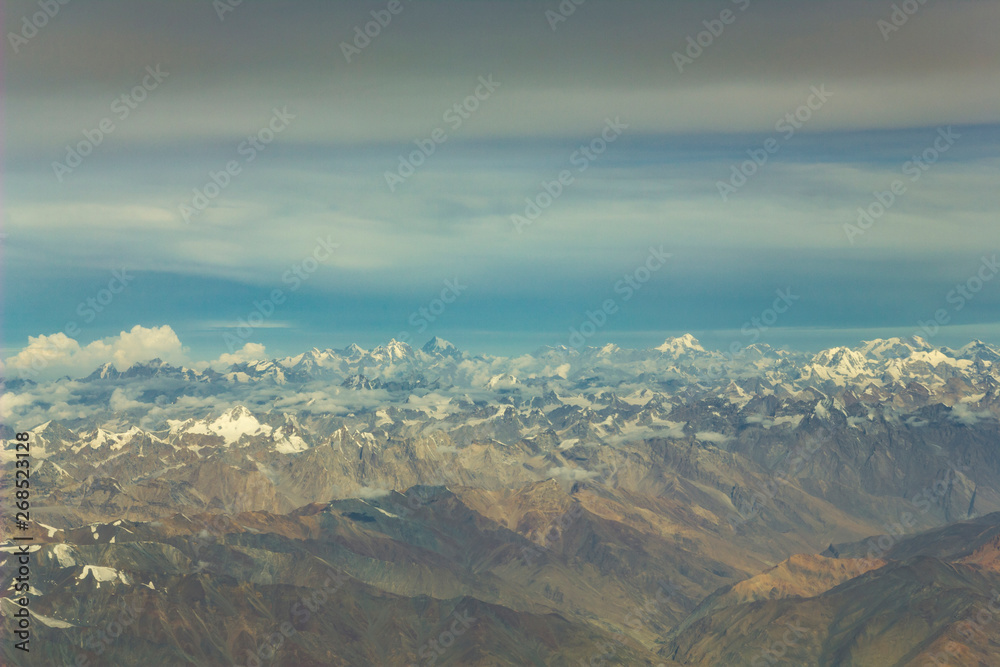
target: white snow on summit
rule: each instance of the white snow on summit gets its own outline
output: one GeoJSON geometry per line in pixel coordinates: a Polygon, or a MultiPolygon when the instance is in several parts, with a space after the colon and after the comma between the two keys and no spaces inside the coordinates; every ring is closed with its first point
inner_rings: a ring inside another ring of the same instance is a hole
{"type": "Polygon", "coordinates": [[[235,443],[244,435],[268,435],[272,430],[270,426],[261,424],[244,406],[238,406],[213,421],[200,420],[180,423],[175,422],[171,423],[171,432],[180,433],[200,434],[221,436],[227,445],[235,443]]]}
{"type": "Polygon", "coordinates": [[[700,344],[698,340],[690,334],[685,334],[679,337],[671,338],[666,339],[664,343],[654,349],[660,352],[678,355],[687,352],[706,352],[700,344]]]}

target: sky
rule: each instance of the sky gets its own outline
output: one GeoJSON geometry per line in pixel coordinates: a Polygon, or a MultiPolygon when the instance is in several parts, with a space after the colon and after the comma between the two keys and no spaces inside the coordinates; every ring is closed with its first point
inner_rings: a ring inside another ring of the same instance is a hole
{"type": "Polygon", "coordinates": [[[1000,188],[1000,2],[976,0],[892,2],[723,0],[710,2],[558,1],[243,2],[187,0],[53,4],[15,0],[5,2],[3,68],[3,358],[8,361],[39,340],[87,351],[86,362],[159,356],[288,355],[313,347],[375,346],[394,338],[420,345],[436,334],[474,352],[514,354],[545,345],[570,344],[582,329],[585,343],[646,347],[686,331],[719,348],[751,331],[768,344],[813,349],[917,332],[937,344],[958,346],[974,338],[1000,344],[1000,280],[994,280],[1000,188]]]}

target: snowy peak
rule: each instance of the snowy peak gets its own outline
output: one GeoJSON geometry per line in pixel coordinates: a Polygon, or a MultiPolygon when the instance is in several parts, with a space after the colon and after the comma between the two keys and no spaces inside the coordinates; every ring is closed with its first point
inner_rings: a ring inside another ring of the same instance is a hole
{"type": "Polygon", "coordinates": [[[422,347],[422,351],[428,354],[446,356],[452,356],[458,353],[457,348],[450,342],[439,337],[435,336],[422,347]]]}
{"type": "Polygon", "coordinates": [[[744,347],[742,354],[749,360],[774,359],[779,358],[781,355],[769,345],[764,343],[754,343],[744,347]]]}
{"type": "Polygon", "coordinates": [[[244,406],[240,405],[235,407],[230,411],[224,415],[235,421],[248,418],[253,418],[252,413],[244,406]]]}
{"type": "MultiPolygon", "coordinates": [[[[179,439],[189,435],[204,435],[221,437],[224,446],[230,446],[241,443],[245,438],[254,438],[253,442],[269,446],[279,453],[286,454],[295,454],[306,450],[310,447],[305,431],[293,415],[285,414],[281,416],[280,423],[272,418],[262,421],[244,406],[239,405],[215,418],[191,419],[184,421],[167,421],[174,446],[186,446],[192,449],[199,450],[204,447],[204,443],[185,442],[179,439]]],[[[244,441],[242,445],[248,445],[252,443],[244,441]]]]}
{"type": "Polygon", "coordinates": [[[86,381],[116,379],[120,378],[122,374],[117,369],[113,363],[109,362],[103,365],[88,376],[83,380],[86,381]]]}
{"type": "Polygon", "coordinates": [[[112,451],[118,451],[130,445],[137,439],[147,438],[154,442],[159,442],[159,439],[133,425],[126,432],[116,433],[100,428],[80,435],[81,444],[73,451],[78,451],[86,446],[96,450],[106,446],[112,451]]]}
{"type": "Polygon", "coordinates": [[[329,365],[336,359],[338,355],[329,349],[325,350],[320,350],[314,347],[312,350],[298,355],[280,360],[279,363],[286,368],[308,372],[323,368],[329,365]]]}
{"type": "Polygon", "coordinates": [[[284,424],[273,431],[271,435],[274,442],[274,450],[280,453],[287,454],[299,453],[308,449],[309,445],[303,437],[304,434],[302,430],[294,421],[286,419],[284,424]]]}
{"type": "Polygon", "coordinates": [[[853,377],[865,372],[867,361],[864,355],[847,347],[835,347],[820,352],[811,359],[813,364],[826,367],[836,371],[841,374],[853,377]]]}
{"type": "Polygon", "coordinates": [[[269,379],[278,384],[283,384],[287,381],[286,368],[272,361],[262,360],[260,361],[253,361],[232,365],[222,377],[231,382],[246,382],[253,380],[269,379]]]}
{"type": "Polygon", "coordinates": [[[142,378],[153,377],[163,375],[176,375],[185,373],[186,369],[176,367],[157,358],[147,362],[137,363],[121,374],[123,378],[142,378]]]}
{"type": "Polygon", "coordinates": [[[270,426],[260,423],[245,406],[237,406],[213,420],[190,420],[181,423],[175,422],[170,423],[172,433],[213,435],[222,437],[227,446],[237,442],[245,435],[268,435],[272,430],[270,426]]]}
{"type": "Polygon", "coordinates": [[[352,343],[340,351],[341,356],[350,361],[355,361],[363,357],[368,352],[356,344],[352,343]]]}
{"type": "Polygon", "coordinates": [[[683,336],[666,339],[664,343],[654,349],[660,352],[676,356],[682,354],[690,352],[706,352],[695,337],[690,334],[684,334],[683,336]]]}
{"type": "Polygon", "coordinates": [[[134,364],[125,371],[119,371],[113,362],[105,363],[88,376],[82,379],[86,381],[144,378],[167,374],[173,375],[183,372],[185,369],[175,367],[157,358],[147,362],[141,362],[134,364]]]}
{"type": "Polygon", "coordinates": [[[373,381],[363,374],[355,374],[350,376],[341,383],[341,386],[347,388],[357,390],[371,390],[381,388],[382,384],[379,380],[373,381]]]}
{"type": "Polygon", "coordinates": [[[801,378],[806,380],[815,379],[821,381],[832,381],[840,386],[854,381],[859,377],[869,375],[869,371],[867,366],[868,360],[859,352],[846,347],[836,347],[819,352],[813,357],[810,364],[803,367],[801,373],[801,378]]]}
{"type": "Polygon", "coordinates": [[[66,443],[77,439],[77,433],[66,427],[61,423],[50,420],[30,430],[36,440],[44,446],[51,444],[62,445],[66,443]]]}
{"type": "Polygon", "coordinates": [[[412,356],[412,348],[408,344],[391,339],[386,345],[376,347],[367,354],[370,358],[378,362],[385,363],[391,363],[405,359],[412,356]]]}
{"type": "Polygon", "coordinates": [[[976,340],[955,351],[955,358],[969,360],[977,360],[976,359],[993,362],[1000,360],[1000,352],[980,340],[976,340]]]}
{"type": "Polygon", "coordinates": [[[922,338],[917,337],[907,340],[896,337],[885,339],[877,339],[870,341],[864,341],[861,347],[856,350],[865,357],[878,360],[906,358],[918,351],[924,351],[932,349],[922,338]]]}

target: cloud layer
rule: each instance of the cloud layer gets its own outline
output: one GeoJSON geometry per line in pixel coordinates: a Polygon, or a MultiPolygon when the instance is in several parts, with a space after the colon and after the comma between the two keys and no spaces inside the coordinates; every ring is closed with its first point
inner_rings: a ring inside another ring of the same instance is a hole
{"type": "Polygon", "coordinates": [[[233,364],[266,358],[266,348],[258,343],[248,343],[235,353],[226,353],[211,361],[196,361],[190,358],[188,349],[184,347],[173,329],[167,325],[149,328],[137,324],[129,331],[123,331],[117,336],[100,339],[84,345],[62,333],[29,337],[29,344],[4,362],[3,369],[7,377],[37,380],[49,380],[65,376],[76,378],[85,376],[109,362],[119,371],[124,371],[136,364],[157,359],[173,365],[203,369],[208,367],[225,368],[233,364]]]}

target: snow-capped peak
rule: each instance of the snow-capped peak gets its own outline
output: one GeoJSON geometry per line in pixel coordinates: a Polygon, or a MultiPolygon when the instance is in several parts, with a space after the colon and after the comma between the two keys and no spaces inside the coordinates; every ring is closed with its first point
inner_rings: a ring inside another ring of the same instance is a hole
{"type": "Polygon", "coordinates": [[[454,353],[458,350],[452,343],[439,337],[435,336],[430,340],[421,348],[423,352],[430,354],[434,354],[449,355],[454,353]]]}
{"type": "Polygon", "coordinates": [[[392,339],[385,345],[374,348],[369,354],[371,358],[377,361],[391,363],[395,361],[403,359],[412,355],[412,347],[406,343],[392,339]]]}
{"type": "Polygon", "coordinates": [[[679,354],[690,351],[705,352],[699,341],[695,337],[690,334],[685,334],[679,337],[670,338],[666,339],[664,343],[654,349],[663,353],[679,354]]]}
{"type": "Polygon", "coordinates": [[[269,425],[260,423],[246,407],[240,405],[212,420],[190,420],[181,423],[175,422],[171,424],[171,431],[178,433],[200,434],[221,436],[227,445],[235,443],[244,435],[269,435],[272,429],[269,425]]]}
{"type": "Polygon", "coordinates": [[[907,340],[896,337],[885,339],[875,339],[871,341],[864,341],[858,351],[867,358],[881,360],[887,359],[904,358],[908,357],[917,351],[931,349],[927,343],[918,337],[907,340]]]}
{"type": "Polygon", "coordinates": [[[822,380],[833,380],[839,384],[847,380],[851,380],[868,373],[867,360],[861,353],[846,347],[834,347],[817,353],[812,359],[810,364],[803,368],[803,377],[810,377],[814,375],[822,380]]]}
{"type": "Polygon", "coordinates": [[[961,359],[973,359],[977,358],[989,361],[995,361],[1000,360],[1000,352],[982,341],[977,339],[964,346],[955,352],[955,357],[961,359]]]}
{"type": "Polygon", "coordinates": [[[87,379],[115,379],[119,377],[120,373],[113,363],[109,362],[104,364],[98,369],[93,372],[87,379]]]}

